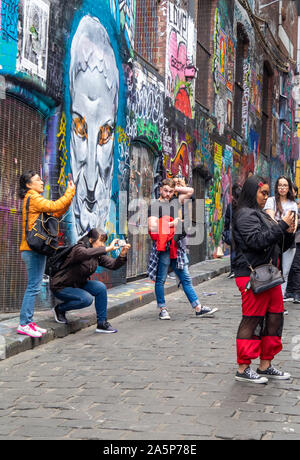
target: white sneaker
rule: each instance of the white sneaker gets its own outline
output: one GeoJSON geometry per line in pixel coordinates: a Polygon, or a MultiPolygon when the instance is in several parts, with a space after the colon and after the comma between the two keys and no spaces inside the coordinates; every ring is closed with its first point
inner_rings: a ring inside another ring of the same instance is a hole
{"type": "Polygon", "coordinates": [[[47,333],[47,329],[42,328],[37,325],[36,323],[32,322],[31,324],[33,325],[36,330],[42,334],[42,335],[47,333]]]}
{"type": "Polygon", "coordinates": [[[159,314],[159,319],[162,320],[170,320],[170,316],[167,309],[166,308],[162,308],[159,314]]]}
{"type": "Polygon", "coordinates": [[[32,324],[33,323],[31,323],[24,326],[20,325],[19,326],[16,333],[26,335],[34,338],[38,338],[42,337],[42,333],[38,332],[32,324]]]}

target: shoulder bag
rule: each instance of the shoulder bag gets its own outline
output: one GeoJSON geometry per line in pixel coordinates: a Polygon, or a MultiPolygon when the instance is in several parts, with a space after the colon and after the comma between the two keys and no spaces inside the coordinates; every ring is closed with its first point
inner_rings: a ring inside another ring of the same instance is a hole
{"type": "Polygon", "coordinates": [[[269,263],[260,265],[254,268],[251,265],[248,261],[244,253],[242,253],[251,271],[250,276],[250,286],[254,294],[258,294],[274,287],[280,285],[284,283],[284,279],[282,274],[280,270],[272,264],[272,258],[269,263]]]}
{"type": "Polygon", "coordinates": [[[28,197],[26,204],[26,225],[25,230],[27,243],[32,250],[40,254],[48,256],[53,255],[56,251],[58,247],[59,220],[53,216],[43,212],[41,213],[35,222],[31,230],[28,229],[28,217],[29,205],[30,197],[28,197]]]}

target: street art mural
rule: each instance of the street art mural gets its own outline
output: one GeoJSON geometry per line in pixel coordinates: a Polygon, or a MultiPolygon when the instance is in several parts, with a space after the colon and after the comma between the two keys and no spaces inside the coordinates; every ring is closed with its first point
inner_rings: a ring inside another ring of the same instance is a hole
{"type": "Polygon", "coordinates": [[[112,190],[112,182],[114,163],[114,157],[113,153],[117,110],[118,111],[119,74],[113,49],[108,35],[104,27],[97,18],[86,15],[80,21],[73,38],[70,53],[69,83],[71,108],[70,159],[71,171],[76,188],[75,200],[73,204],[77,234],[80,238],[90,228],[99,227],[105,229],[108,215],[112,190]]]}
{"type": "MultiPolygon", "coordinates": [[[[132,159],[132,154],[131,144],[132,140],[138,141],[146,147],[153,157],[151,161],[153,169],[153,196],[158,197],[159,191],[159,185],[161,178],[161,159],[165,150],[166,140],[164,135],[165,129],[164,100],[164,85],[162,81],[142,67],[140,63],[135,63],[132,69],[127,65],[124,66],[128,93],[127,102],[126,133],[123,138],[126,142],[122,151],[126,152],[126,156],[131,162],[135,163],[132,159]]],[[[130,170],[124,165],[120,170],[122,172],[124,185],[130,176],[130,184],[132,184],[133,177],[130,170]]]]}
{"type": "MultiPolygon", "coordinates": [[[[261,136],[263,85],[263,53],[257,46],[249,15],[238,1],[219,0],[212,9],[210,21],[211,58],[209,72],[209,111],[195,101],[195,90],[197,33],[195,16],[191,12],[192,1],[186,9],[183,1],[159,2],[161,41],[165,40],[162,53],[158,54],[163,72],[158,72],[135,53],[135,23],[138,0],[74,0],[68,3],[49,0],[0,0],[0,126],[8,129],[2,118],[13,98],[36,113],[40,139],[35,160],[45,182],[45,197],[55,199],[64,193],[70,172],[77,186],[74,202],[61,227],[61,244],[74,243],[92,227],[99,226],[107,230],[109,241],[116,237],[129,237],[128,215],[129,197],[158,197],[161,178],[183,176],[188,184],[193,184],[194,168],[204,184],[206,219],[206,257],[216,257],[222,244],[221,235],[226,207],[230,201],[232,184],[236,182],[242,184],[250,174],[258,173],[270,178],[271,187],[282,172],[293,175],[293,165],[298,152],[298,140],[294,135],[294,103],[292,97],[292,68],[285,74],[275,71],[270,154],[268,159],[261,148],[261,136]],[[243,95],[241,103],[241,131],[235,130],[235,69],[238,23],[242,25],[249,42],[243,61],[243,95]]],[[[11,242],[17,225],[12,219],[19,219],[16,181],[2,210],[5,214],[7,241],[11,242]]],[[[8,170],[20,172],[25,165],[3,141],[0,153],[10,167],[1,172],[2,187],[6,187],[8,170]]],[[[137,260],[142,271],[147,257],[145,237],[138,237],[133,243],[140,258],[131,257],[130,274],[136,275],[137,260]]],[[[113,274],[102,269],[93,276],[103,281],[110,287],[125,280],[125,270],[113,274]]],[[[27,137],[33,135],[26,123],[27,137]]],[[[11,131],[6,137],[14,140],[11,131]]],[[[252,10],[255,1],[248,2],[252,10]]],[[[9,246],[3,245],[6,254],[9,246]]]]}
{"type": "Polygon", "coordinates": [[[194,36],[195,28],[193,22],[185,10],[179,8],[171,2],[169,2],[168,13],[168,42],[166,62],[166,95],[170,97],[173,101],[175,108],[184,114],[188,118],[193,118],[194,104],[194,85],[193,80],[195,75],[193,64],[195,60],[195,53],[194,36]]]}
{"type": "Polygon", "coordinates": [[[77,188],[73,206],[73,224],[71,228],[71,240],[75,241],[92,227],[100,227],[107,230],[110,240],[125,229],[118,229],[119,205],[119,190],[127,190],[128,182],[130,137],[126,133],[126,101],[125,94],[126,88],[125,75],[123,66],[126,54],[124,49],[120,49],[121,38],[125,31],[124,14],[132,12],[132,5],[128,2],[129,9],[122,5],[122,12],[117,3],[106,1],[97,6],[88,0],[83,2],[82,8],[75,13],[71,27],[65,59],[65,120],[63,113],[61,122],[65,127],[65,136],[63,128],[59,146],[67,150],[67,162],[59,147],[61,165],[60,176],[62,181],[70,171],[77,188]]]}

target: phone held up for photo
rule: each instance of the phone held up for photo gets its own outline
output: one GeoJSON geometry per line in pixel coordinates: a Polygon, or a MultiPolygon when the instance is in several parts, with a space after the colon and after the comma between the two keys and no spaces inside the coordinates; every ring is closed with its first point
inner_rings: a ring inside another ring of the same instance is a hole
{"type": "Polygon", "coordinates": [[[114,245],[118,248],[121,248],[125,246],[127,244],[126,240],[121,240],[119,239],[116,243],[116,245],[114,245]]]}

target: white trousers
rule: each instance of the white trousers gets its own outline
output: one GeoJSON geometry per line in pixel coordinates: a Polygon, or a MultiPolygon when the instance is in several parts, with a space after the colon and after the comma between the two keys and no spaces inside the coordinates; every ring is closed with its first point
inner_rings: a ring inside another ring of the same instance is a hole
{"type": "Polygon", "coordinates": [[[282,289],[282,293],[284,297],[286,289],[289,273],[296,251],[296,248],[290,248],[283,253],[282,260],[282,272],[285,282],[281,285],[282,289]]]}

